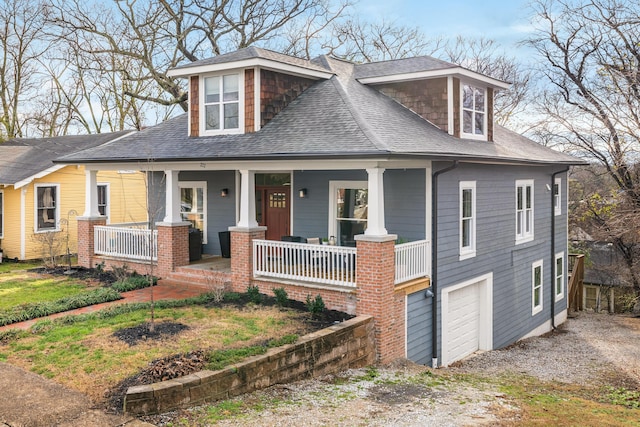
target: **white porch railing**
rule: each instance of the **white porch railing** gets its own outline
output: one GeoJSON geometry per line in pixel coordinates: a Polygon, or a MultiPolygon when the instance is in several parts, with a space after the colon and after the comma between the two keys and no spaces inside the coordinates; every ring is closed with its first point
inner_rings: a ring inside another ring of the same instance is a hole
{"type": "Polygon", "coordinates": [[[430,269],[430,246],[428,240],[422,240],[401,244],[395,245],[395,284],[399,284],[414,279],[428,276],[430,269]]]}
{"type": "Polygon", "coordinates": [[[142,229],[117,226],[94,226],[94,252],[99,255],[130,259],[134,260],[157,261],[157,230],[142,229]]]}
{"type": "Polygon", "coordinates": [[[323,284],[356,287],[356,248],[324,245],[261,240],[253,240],[253,276],[258,276],[302,281],[323,284]]]}

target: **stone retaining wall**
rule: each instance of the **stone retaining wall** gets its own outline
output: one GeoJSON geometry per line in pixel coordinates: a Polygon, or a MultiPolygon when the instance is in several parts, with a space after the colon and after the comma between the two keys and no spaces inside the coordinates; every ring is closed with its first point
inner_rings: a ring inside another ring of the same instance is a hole
{"type": "Polygon", "coordinates": [[[218,371],[203,371],[183,377],[149,385],[130,387],[127,392],[124,403],[124,411],[129,414],[138,415],[160,413],[178,408],[191,406],[228,398],[274,385],[338,372],[346,369],[363,367],[375,362],[375,352],[373,318],[369,316],[361,316],[304,336],[295,343],[268,350],[266,354],[249,358],[242,362],[218,371]]]}

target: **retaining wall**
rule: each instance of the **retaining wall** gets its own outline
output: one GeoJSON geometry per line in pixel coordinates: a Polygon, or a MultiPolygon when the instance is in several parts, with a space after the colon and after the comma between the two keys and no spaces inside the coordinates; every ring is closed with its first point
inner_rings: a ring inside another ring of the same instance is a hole
{"type": "Polygon", "coordinates": [[[278,384],[339,372],[346,369],[363,367],[375,363],[375,347],[373,318],[369,316],[361,316],[304,336],[295,343],[268,350],[266,354],[249,358],[242,362],[218,371],[202,371],[187,376],[149,385],[130,387],[127,392],[124,403],[124,412],[135,415],[154,414],[228,398],[278,384]]]}

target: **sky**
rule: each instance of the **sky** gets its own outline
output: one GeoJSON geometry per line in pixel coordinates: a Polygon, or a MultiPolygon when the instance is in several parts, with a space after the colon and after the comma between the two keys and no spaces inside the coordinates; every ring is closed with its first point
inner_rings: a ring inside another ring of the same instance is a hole
{"type": "Polygon", "coordinates": [[[478,1],[456,0],[361,0],[356,7],[359,13],[377,20],[383,19],[412,27],[418,27],[429,37],[443,36],[447,37],[460,35],[476,38],[483,36],[487,38],[494,39],[514,56],[521,56],[527,49],[516,46],[517,42],[526,37],[531,28],[529,18],[530,13],[528,0],[482,0],[478,1]]]}

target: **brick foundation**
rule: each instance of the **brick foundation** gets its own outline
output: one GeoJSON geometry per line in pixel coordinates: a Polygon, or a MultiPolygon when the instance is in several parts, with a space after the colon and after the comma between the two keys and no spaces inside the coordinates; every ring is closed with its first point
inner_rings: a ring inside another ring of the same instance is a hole
{"type": "Polygon", "coordinates": [[[388,363],[398,358],[405,357],[405,307],[404,294],[395,292],[395,258],[394,249],[396,236],[377,237],[356,236],[358,253],[357,262],[357,300],[356,315],[373,315],[377,352],[377,362],[382,363],[388,363]]]}

